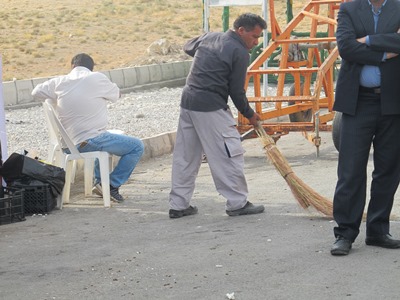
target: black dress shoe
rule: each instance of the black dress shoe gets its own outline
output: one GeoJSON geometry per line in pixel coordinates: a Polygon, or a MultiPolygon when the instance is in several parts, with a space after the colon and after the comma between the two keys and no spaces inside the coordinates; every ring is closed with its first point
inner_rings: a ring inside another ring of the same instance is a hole
{"type": "Polygon", "coordinates": [[[186,209],[182,210],[178,210],[170,209],[169,212],[169,217],[172,218],[180,218],[185,216],[194,215],[198,213],[198,208],[195,206],[190,206],[186,209]]]}
{"type": "Polygon", "coordinates": [[[331,254],[337,256],[341,256],[349,254],[350,250],[352,247],[352,242],[349,240],[341,236],[338,236],[336,240],[331,249],[331,254]]]}
{"type": "Polygon", "coordinates": [[[391,235],[389,234],[384,234],[386,235],[374,236],[367,236],[365,241],[367,245],[377,246],[380,247],[384,248],[395,249],[400,248],[400,240],[393,239],[391,235]]]}
{"type": "Polygon", "coordinates": [[[238,216],[243,215],[258,214],[264,212],[265,207],[262,205],[255,205],[248,201],[247,202],[243,208],[235,210],[231,210],[231,211],[226,210],[226,213],[230,216],[238,216]]]}

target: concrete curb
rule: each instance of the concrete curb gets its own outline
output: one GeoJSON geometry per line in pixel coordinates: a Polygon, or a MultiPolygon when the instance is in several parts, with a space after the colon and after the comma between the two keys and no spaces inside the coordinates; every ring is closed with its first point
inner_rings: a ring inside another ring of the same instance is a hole
{"type": "MultiPolygon", "coordinates": [[[[159,157],[166,154],[171,154],[173,151],[176,139],[176,131],[171,131],[173,132],[168,132],[160,134],[155,136],[142,139],[142,141],[144,144],[144,153],[141,159],[141,162],[147,161],[153,159],[151,158],[159,157]]],[[[84,166],[80,161],[76,170],[78,176],[83,176],[84,166]]],[[[114,157],[114,166],[120,157],[114,157]]]]}
{"type": "Polygon", "coordinates": [[[146,160],[166,154],[170,154],[173,151],[176,139],[176,132],[168,132],[162,134],[147,138],[142,139],[145,146],[144,154],[143,155],[142,160],[146,160]]]}

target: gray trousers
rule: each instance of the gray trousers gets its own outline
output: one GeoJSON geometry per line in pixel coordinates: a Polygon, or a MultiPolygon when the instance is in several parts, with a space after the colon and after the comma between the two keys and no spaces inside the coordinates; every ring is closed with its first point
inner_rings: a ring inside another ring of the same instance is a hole
{"type": "Polygon", "coordinates": [[[226,200],[226,210],[234,210],[242,208],[247,202],[248,189],[244,173],[244,150],[242,146],[239,133],[236,128],[236,123],[229,109],[222,109],[217,111],[205,112],[192,111],[181,108],[176,140],[173,156],[172,175],[172,186],[169,199],[170,209],[181,210],[188,208],[195,188],[195,181],[201,164],[203,151],[206,155],[207,159],[215,186],[217,190],[226,200]]]}

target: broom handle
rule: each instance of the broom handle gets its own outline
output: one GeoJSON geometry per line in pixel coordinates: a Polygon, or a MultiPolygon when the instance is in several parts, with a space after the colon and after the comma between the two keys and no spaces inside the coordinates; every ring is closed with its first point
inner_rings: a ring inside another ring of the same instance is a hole
{"type": "Polygon", "coordinates": [[[265,146],[272,145],[270,144],[275,144],[275,143],[272,137],[266,133],[263,127],[262,128],[262,124],[259,120],[254,128],[257,134],[264,142],[265,146]]]}

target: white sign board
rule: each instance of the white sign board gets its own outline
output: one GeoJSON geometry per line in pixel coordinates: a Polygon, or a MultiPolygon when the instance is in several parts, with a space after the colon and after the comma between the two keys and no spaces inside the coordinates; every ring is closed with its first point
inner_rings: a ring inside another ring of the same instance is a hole
{"type": "Polygon", "coordinates": [[[208,32],[209,30],[210,7],[221,6],[227,7],[232,6],[241,6],[256,5],[260,5],[263,13],[262,14],[262,15],[266,21],[267,19],[267,0],[204,0],[203,11],[203,26],[204,32],[208,32]]]}
{"type": "Polygon", "coordinates": [[[2,160],[4,161],[8,158],[7,147],[7,138],[5,124],[5,113],[4,106],[3,93],[2,72],[2,57],[0,54],[0,134],[1,148],[2,160]]]}
{"type": "Polygon", "coordinates": [[[210,6],[245,6],[258,5],[262,5],[263,1],[264,0],[210,0],[210,6]]]}

